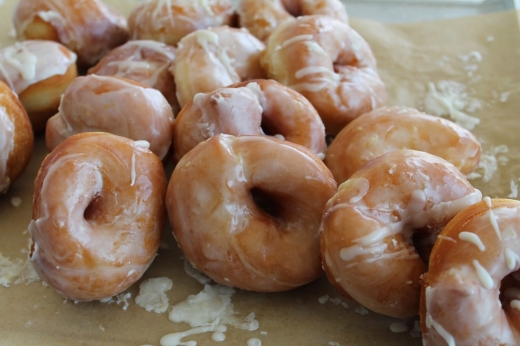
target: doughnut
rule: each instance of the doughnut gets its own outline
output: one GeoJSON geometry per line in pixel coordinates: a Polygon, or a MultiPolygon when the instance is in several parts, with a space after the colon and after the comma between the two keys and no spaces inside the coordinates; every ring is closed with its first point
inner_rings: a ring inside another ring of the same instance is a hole
{"type": "Polygon", "coordinates": [[[220,134],[200,144],[182,158],[174,170],[167,188],[166,206],[174,235],[186,258],[199,270],[218,283],[253,291],[268,292],[289,290],[314,280],[322,274],[320,256],[318,231],[323,209],[327,201],[336,191],[336,184],[330,172],[319,158],[309,150],[299,145],[265,136],[235,136],[220,134]]]}
{"type": "Polygon", "coordinates": [[[342,129],[329,146],[325,162],[333,174],[339,185],[343,182],[370,160],[392,150],[399,149],[409,149],[427,152],[440,157],[455,165],[462,173],[468,174],[476,168],[480,160],[481,146],[479,142],[471,132],[448,120],[425,114],[414,109],[401,107],[384,107],[362,115],[355,119],[342,129]]]}
{"type": "Polygon", "coordinates": [[[164,201],[167,183],[162,163],[147,147],[148,143],[104,133],[82,133],[69,138],[49,154],[44,160],[35,181],[32,218],[29,228],[33,243],[31,248],[30,259],[37,274],[61,294],[70,299],[79,301],[100,300],[111,297],[125,290],[133,283],[138,280],[154,259],[161,240],[165,220],[164,201]]]}
{"type": "Polygon", "coordinates": [[[172,129],[174,118],[171,107],[160,92],[143,84],[126,79],[108,76],[91,75],[76,78],[67,89],[62,99],[58,114],[50,118],[47,124],[45,140],[47,148],[51,151],[67,138],[77,133],[84,132],[107,132],[135,140],[144,140],[149,142],[151,151],[161,159],[165,158],[170,149],[172,141],[172,129]]]}
{"type": "Polygon", "coordinates": [[[174,113],[178,113],[179,107],[176,96],[176,90],[173,77],[169,70],[175,59],[175,48],[159,42],[147,40],[130,41],[121,46],[114,49],[109,54],[102,58],[98,64],[88,70],[88,74],[93,74],[105,76],[114,76],[133,80],[144,84],[160,91],[173,108],[174,113]]]}
{"type": "Polygon", "coordinates": [[[130,31],[131,39],[145,39],[163,42],[175,47],[183,37],[197,30],[226,25],[232,25],[234,19],[232,2],[228,0],[151,0],[138,5],[131,13],[128,20],[130,31]]]}
{"type": "Polygon", "coordinates": [[[474,189],[458,169],[443,159],[427,153],[405,149],[388,152],[372,160],[338,187],[338,191],[326,205],[320,229],[321,235],[321,251],[324,268],[330,281],[342,295],[349,296],[367,308],[379,313],[394,317],[405,318],[418,314],[420,291],[419,277],[426,271],[426,265],[420,257],[413,245],[415,236],[427,236],[438,233],[460,210],[481,200],[482,196],[479,190],[474,189]]]}
{"type": "Polygon", "coordinates": [[[48,118],[57,112],[60,101],[60,97],[67,87],[78,74],[76,64],[77,55],[62,45],[53,41],[30,40],[16,43],[0,49],[0,80],[6,83],[18,96],[29,116],[34,132],[38,133],[45,129],[45,124],[48,118]]]}
{"type": "Polygon", "coordinates": [[[29,119],[25,110],[14,92],[4,83],[0,81],[0,193],[5,193],[11,184],[15,182],[25,170],[31,157],[33,148],[34,140],[33,133],[29,119]]]}
{"type": "Polygon", "coordinates": [[[263,43],[250,34],[247,30],[225,27],[218,27],[205,30],[199,30],[184,37],[180,42],[178,46],[176,61],[172,70],[177,88],[177,95],[179,103],[183,108],[198,93],[211,91],[221,87],[247,80],[263,78],[264,74],[259,63],[260,56],[265,47],[263,43]]]}
{"type": "Polygon", "coordinates": [[[78,54],[78,64],[88,67],[93,65],[112,49],[128,41],[128,30],[126,19],[112,8],[106,5],[100,0],[19,0],[13,16],[14,27],[19,40],[28,40],[33,39],[58,41],[78,54]]]}
{"type": "Polygon", "coordinates": [[[257,0],[240,0],[238,3],[237,12],[239,16],[239,25],[248,29],[254,36],[263,41],[265,41],[276,27],[283,21],[293,16],[297,17],[305,15],[324,15],[335,18],[348,24],[348,16],[344,6],[340,0],[257,0]]]}
{"type": "Polygon", "coordinates": [[[269,134],[306,147],[322,158],[325,156],[326,147],[324,126],[315,109],[304,97],[292,90],[272,80],[252,80],[238,83],[206,93],[195,94],[194,100],[189,102],[175,120],[173,130],[173,138],[174,158],[176,162],[199,143],[219,133],[224,133],[234,135],[258,135],[269,134]]]}
{"type": "Polygon", "coordinates": [[[349,122],[358,116],[384,105],[386,101],[386,89],[377,72],[376,61],[369,45],[359,34],[343,22],[326,16],[312,15],[284,21],[273,32],[267,41],[265,51],[261,59],[261,64],[268,78],[272,78],[302,94],[314,105],[323,120],[328,134],[335,135],[349,122]]]}
{"type": "Polygon", "coordinates": [[[518,345],[520,341],[519,331],[520,317],[520,296],[518,287],[509,287],[500,294],[501,281],[520,269],[520,202],[515,200],[501,199],[491,199],[486,197],[482,202],[469,206],[452,219],[441,233],[442,237],[434,245],[430,260],[430,266],[422,281],[421,302],[421,324],[424,345],[455,345],[459,346],[488,345],[518,345]]]}

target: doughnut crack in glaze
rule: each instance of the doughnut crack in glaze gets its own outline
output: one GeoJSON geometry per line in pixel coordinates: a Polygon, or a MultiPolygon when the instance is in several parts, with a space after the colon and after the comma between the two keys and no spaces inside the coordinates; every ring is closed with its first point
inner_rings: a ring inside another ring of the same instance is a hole
{"type": "Polygon", "coordinates": [[[419,254],[423,255],[430,243],[419,245],[421,238],[435,238],[438,233],[460,210],[481,200],[482,196],[453,165],[442,159],[427,153],[410,150],[395,150],[373,159],[338,187],[338,193],[326,204],[321,226],[321,249],[324,267],[330,282],[345,296],[349,296],[364,306],[376,312],[399,318],[411,317],[418,313],[420,291],[419,278],[428,269],[419,254]]]}
{"type": "Polygon", "coordinates": [[[290,87],[304,96],[314,105],[324,122],[327,134],[335,135],[349,122],[358,116],[384,105],[386,101],[386,89],[377,72],[376,61],[369,45],[360,35],[345,23],[333,18],[317,15],[285,20],[275,29],[267,41],[266,49],[261,58],[262,67],[268,77],[290,87]]]}
{"type": "Polygon", "coordinates": [[[135,142],[129,139],[110,134],[98,133],[82,133],[68,138],[48,155],[43,162],[35,181],[32,220],[28,228],[33,241],[30,258],[38,275],[65,297],[78,301],[99,300],[111,297],[123,291],[138,280],[154,259],[161,240],[165,219],[164,200],[166,188],[166,179],[162,163],[159,158],[146,148],[147,142],[135,142]]]}
{"type": "Polygon", "coordinates": [[[184,37],[180,42],[178,46],[176,61],[172,69],[176,85],[179,104],[183,107],[198,93],[212,91],[220,87],[224,87],[234,83],[263,77],[265,73],[261,70],[259,59],[265,48],[264,44],[252,35],[245,29],[238,29],[226,27],[217,27],[205,30],[199,30],[184,37]]]}
{"type": "Polygon", "coordinates": [[[281,22],[294,16],[315,15],[324,15],[335,18],[348,24],[348,16],[344,6],[341,1],[337,0],[240,0],[238,3],[237,12],[239,16],[239,22],[241,27],[245,27],[256,37],[263,41],[267,39],[272,32],[281,22]]]}
{"type": "Polygon", "coordinates": [[[455,243],[447,242],[442,239],[435,243],[431,254],[429,271],[424,276],[422,281],[421,304],[420,314],[424,345],[490,346],[509,345],[519,345],[520,337],[518,332],[520,317],[520,282],[514,277],[520,268],[520,202],[515,200],[501,199],[491,199],[487,197],[483,201],[464,209],[446,225],[441,234],[445,236],[460,240],[455,243]]]}
{"type": "Polygon", "coordinates": [[[199,93],[184,107],[175,120],[174,125],[174,158],[176,162],[199,143],[217,134],[224,133],[234,135],[269,135],[307,147],[321,158],[325,157],[326,146],[324,125],[314,107],[301,95],[289,88],[272,80],[253,80],[235,84],[206,93],[199,93]]]}
{"type": "Polygon", "coordinates": [[[186,258],[199,270],[216,282],[248,290],[267,292],[289,290],[305,284],[318,278],[322,274],[319,247],[319,226],[324,206],[336,191],[336,184],[330,172],[319,158],[306,148],[292,143],[264,136],[235,136],[220,134],[200,144],[184,156],[177,165],[171,177],[168,187],[166,205],[173,232],[186,258]]]}
{"type": "Polygon", "coordinates": [[[478,165],[481,153],[481,144],[471,132],[448,120],[422,113],[414,109],[401,107],[384,107],[362,115],[350,122],[335,138],[328,149],[325,162],[333,174],[337,182],[341,184],[370,160],[392,150],[399,149],[409,149],[423,151],[440,157],[455,165],[462,173],[467,174],[474,170],[478,165]]]}

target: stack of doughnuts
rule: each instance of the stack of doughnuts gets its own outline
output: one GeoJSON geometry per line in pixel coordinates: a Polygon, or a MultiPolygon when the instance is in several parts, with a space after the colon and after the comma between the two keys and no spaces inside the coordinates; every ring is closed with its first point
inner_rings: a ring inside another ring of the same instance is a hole
{"type": "MultiPolygon", "coordinates": [[[[0,100],[0,120],[4,133],[0,148],[0,192],[4,192],[26,167],[34,143],[27,113],[36,132],[46,126],[46,144],[50,151],[36,178],[30,233],[34,241],[30,257],[39,275],[64,296],[77,300],[98,300],[118,294],[140,278],[155,256],[167,214],[178,244],[191,264],[216,282],[252,291],[269,292],[289,290],[317,279],[324,270],[332,285],[343,295],[376,312],[395,317],[422,315],[426,344],[513,344],[516,332],[495,333],[497,325],[475,316],[482,327],[479,335],[454,327],[456,313],[475,310],[477,298],[498,297],[501,278],[520,267],[520,250],[516,245],[518,202],[485,199],[464,177],[478,165],[482,147],[472,133],[450,122],[405,107],[384,107],[387,96],[370,46],[349,24],[345,9],[338,0],[303,1],[239,1],[236,15],[228,0],[151,0],[137,6],[129,17],[129,30],[125,19],[97,0],[83,1],[75,7],[70,0],[21,0],[13,17],[19,39],[31,39],[0,50],[0,100]],[[168,182],[165,176],[163,164],[172,155],[175,167],[168,182]],[[76,59],[81,68],[89,68],[87,76],[77,77],[76,59]],[[455,300],[461,308],[444,308],[455,300]],[[456,286],[463,279],[469,279],[467,287],[456,286]],[[447,258],[458,264],[451,268],[447,258]]],[[[514,290],[503,289],[505,312],[489,308],[490,315],[498,321],[515,320],[520,301],[514,290]]]]}

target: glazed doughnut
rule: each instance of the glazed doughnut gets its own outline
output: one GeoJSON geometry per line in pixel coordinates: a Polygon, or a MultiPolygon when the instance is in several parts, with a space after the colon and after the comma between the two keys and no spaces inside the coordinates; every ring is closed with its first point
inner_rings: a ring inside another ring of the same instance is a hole
{"type": "Polygon", "coordinates": [[[83,66],[92,66],[112,49],[128,41],[128,30],[126,19],[112,8],[106,5],[101,0],[19,0],[13,16],[13,20],[18,39],[23,40],[33,39],[57,41],[63,44],[78,54],[78,63],[83,66]]]}
{"type": "Polygon", "coordinates": [[[51,151],[67,138],[77,133],[84,132],[108,132],[135,140],[144,140],[150,143],[150,150],[160,158],[164,158],[170,149],[172,141],[172,129],[174,118],[171,107],[160,92],[143,84],[122,78],[106,76],[89,75],[84,77],[78,77],[70,84],[62,98],[58,114],[49,119],[46,130],[46,145],[51,151]]]}
{"type": "Polygon", "coordinates": [[[232,25],[233,19],[233,5],[231,1],[227,0],[151,0],[137,6],[132,12],[129,17],[129,26],[132,39],[146,39],[163,42],[168,44],[174,46],[186,35],[197,30],[226,25],[232,25]]]}
{"type": "Polygon", "coordinates": [[[11,184],[15,182],[27,167],[32,154],[34,138],[30,122],[26,112],[16,95],[6,84],[0,81],[0,193],[5,193],[11,184]]]}
{"type": "Polygon", "coordinates": [[[0,80],[6,83],[18,96],[29,116],[35,133],[42,131],[48,118],[57,112],[60,101],[60,97],[68,86],[77,75],[76,60],[77,56],[63,45],[50,41],[29,40],[29,41],[18,42],[13,45],[0,49],[0,80]]]}
{"type": "Polygon", "coordinates": [[[199,143],[217,134],[224,133],[234,135],[258,135],[269,134],[306,147],[323,159],[326,147],[324,126],[315,109],[304,97],[292,90],[272,80],[253,80],[238,83],[206,93],[195,94],[194,100],[189,102],[175,120],[173,134],[174,159],[176,162],[199,143]]]}
{"type": "Polygon", "coordinates": [[[244,0],[240,0],[238,4],[237,10],[240,26],[248,29],[254,36],[263,41],[265,41],[276,27],[283,21],[293,16],[297,17],[305,15],[324,15],[335,18],[348,24],[348,16],[344,6],[340,0],[244,0]]]}
{"type": "Polygon", "coordinates": [[[259,59],[265,47],[263,43],[250,34],[247,30],[224,27],[218,27],[205,30],[199,30],[184,37],[180,42],[178,47],[176,61],[172,70],[177,88],[177,95],[179,103],[183,108],[198,92],[208,92],[241,81],[262,78],[264,74],[260,66],[259,59]]]}
{"type": "Polygon", "coordinates": [[[315,107],[323,120],[328,134],[335,135],[350,121],[362,114],[383,106],[386,101],[385,86],[377,73],[376,62],[370,47],[364,39],[344,22],[326,16],[312,15],[284,21],[273,32],[266,44],[266,49],[261,59],[261,64],[268,77],[288,86],[305,96],[315,107]]]}
{"type": "Polygon", "coordinates": [[[419,278],[426,270],[426,265],[416,252],[413,242],[414,233],[423,234],[436,233],[463,208],[481,200],[482,196],[453,165],[440,158],[427,153],[404,149],[389,152],[372,160],[339,186],[337,194],[327,203],[321,226],[321,250],[324,267],[330,282],[344,295],[351,297],[364,306],[378,313],[401,318],[411,317],[418,313],[420,292],[419,278]]]}
{"type": "Polygon", "coordinates": [[[61,294],[70,299],[81,301],[100,300],[111,297],[123,291],[138,280],[154,259],[161,240],[163,226],[165,221],[164,202],[166,179],[162,163],[147,147],[148,143],[103,133],[82,133],[69,138],[49,154],[44,160],[35,181],[32,218],[29,228],[33,243],[30,258],[38,275],[61,294]]]}
{"type": "Polygon", "coordinates": [[[471,132],[448,120],[428,115],[411,108],[395,107],[384,107],[362,115],[350,122],[336,137],[328,148],[327,155],[325,162],[333,174],[339,185],[343,182],[370,160],[392,150],[399,149],[409,149],[423,151],[440,157],[455,165],[462,173],[467,174],[477,167],[480,159],[481,147],[479,142],[471,132]]]}
{"type": "Polygon", "coordinates": [[[484,201],[464,209],[449,223],[441,233],[444,237],[435,243],[431,256],[429,269],[422,282],[421,305],[421,324],[424,345],[455,345],[459,346],[488,345],[518,345],[520,341],[519,329],[520,317],[520,297],[518,288],[510,287],[503,292],[503,301],[499,300],[501,281],[508,275],[520,270],[520,201],[513,200],[484,198],[484,201]]]}
{"type": "Polygon", "coordinates": [[[114,76],[133,80],[144,84],[160,91],[173,108],[175,114],[179,112],[179,107],[176,96],[176,90],[173,77],[169,70],[175,59],[175,48],[166,44],[154,41],[146,40],[134,40],[114,49],[107,55],[95,66],[88,70],[88,74],[93,74],[107,76],[114,76]]]}
{"type": "Polygon", "coordinates": [[[174,234],[186,258],[198,269],[218,283],[254,291],[268,292],[289,290],[312,281],[321,275],[318,228],[325,203],[336,192],[336,184],[330,172],[318,157],[302,146],[264,136],[235,136],[220,134],[200,144],[181,159],[171,177],[168,187],[166,201],[167,210],[174,234]]]}

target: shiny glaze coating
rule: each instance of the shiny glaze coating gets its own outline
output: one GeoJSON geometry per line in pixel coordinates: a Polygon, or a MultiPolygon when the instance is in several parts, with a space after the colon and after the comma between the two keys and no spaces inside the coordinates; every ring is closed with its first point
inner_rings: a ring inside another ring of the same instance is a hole
{"type": "Polygon", "coordinates": [[[82,133],[69,138],[49,154],[43,162],[35,181],[32,220],[28,228],[33,242],[30,258],[38,275],[65,297],[75,300],[99,300],[113,296],[123,291],[140,278],[154,258],[160,243],[165,219],[164,202],[166,179],[161,161],[146,148],[147,142],[137,142],[111,134],[97,133],[82,133]]]}
{"type": "Polygon", "coordinates": [[[306,147],[319,156],[324,158],[326,147],[324,126],[315,109],[303,96],[283,85],[271,80],[253,80],[238,83],[206,93],[200,93],[184,107],[175,120],[174,125],[174,158],[176,162],[199,143],[217,134],[224,133],[234,135],[259,135],[268,134],[306,147]]]}
{"type": "Polygon", "coordinates": [[[170,149],[172,141],[172,129],[174,118],[171,107],[160,92],[143,84],[122,78],[106,76],[89,75],[84,77],[78,77],[70,84],[62,98],[58,114],[49,119],[46,130],[46,145],[51,151],[67,138],[77,133],[84,132],[108,132],[135,140],[145,140],[150,143],[150,150],[162,159],[164,158],[170,149]]]}
{"type": "Polygon", "coordinates": [[[345,23],[327,16],[313,15],[286,20],[277,27],[266,42],[266,49],[261,59],[262,66],[268,77],[288,86],[305,96],[315,107],[323,120],[328,134],[336,134],[349,122],[358,116],[384,105],[386,101],[386,89],[377,72],[376,61],[369,45],[360,35],[345,23]]]}
{"type": "Polygon", "coordinates": [[[430,266],[422,281],[421,308],[421,328],[423,332],[423,344],[429,346],[435,345],[480,346],[519,345],[520,341],[520,285],[515,277],[520,267],[520,202],[515,200],[484,198],[484,201],[464,209],[449,223],[441,233],[442,237],[434,245],[430,260],[430,266]],[[509,285],[504,278],[513,272],[509,285]]]}
{"type": "Polygon", "coordinates": [[[476,168],[480,160],[481,146],[479,142],[471,132],[448,120],[428,115],[411,108],[395,107],[384,107],[362,115],[351,122],[338,134],[328,149],[325,162],[339,184],[343,182],[370,160],[387,152],[398,149],[409,149],[427,152],[440,157],[455,165],[462,173],[467,174],[476,168]]]}
{"type": "Polygon", "coordinates": [[[126,20],[123,16],[99,0],[19,0],[13,16],[13,20],[18,39],[24,40],[31,39],[50,40],[62,43],[70,49],[78,54],[78,63],[83,66],[92,66],[112,49],[128,41],[128,30],[126,20]]]}
{"type": "Polygon", "coordinates": [[[168,186],[166,205],[173,232],[185,256],[198,269],[218,283],[249,290],[267,292],[289,290],[314,280],[322,274],[319,250],[319,235],[318,230],[325,202],[336,192],[336,184],[330,172],[318,157],[302,146],[264,136],[235,136],[220,134],[200,144],[182,158],[175,168],[168,186]]]}
{"type": "Polygon", "coordinates": [[[265,47],[263,43],[250,34],[247,30],[224,27],[218,27],[209,29],[197,31],[186,36],[179,43],[177,53],[176,62],[172,71],[175,79],[179,104],[183,107],[198,93],[207,92],[239,82],[257,78],[263,78],[264,74],[260,66],[259,59],[261,54],[265,47]]]}
{"type": "Polygon", "coordinates": [[[412,240],[413,235],[435,235],[462,209],[481,200],[482,196],[453,165],[431,154],[410,150],[396,150],[375,158],[339,186],[337,194],[327,203],[321,226],[321,249],[324,267],[331,283],[343,294],[351,297],[364,306],[376,312],[399,318],[411,317],[418,313],[420,291],[419,278],[427,270],[426,265],[417,253],[412,240]]]}
{"type": "Polygon", "coordinates": [[[246,28],[256,37],[263,41],[267,39],[272,32],[281,22],[294,16],[315,15],[324,15],[335,18],[348,24],[348,16],[344,6],[341,1],[337,0],[240,0],[238,4],[237,10],[240,26],[246,28]]]}

